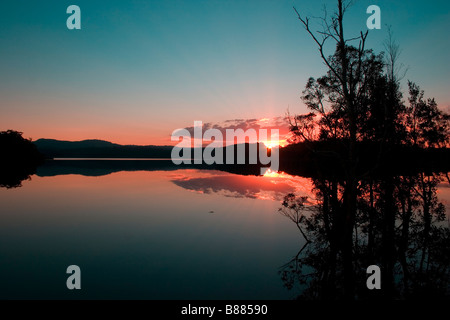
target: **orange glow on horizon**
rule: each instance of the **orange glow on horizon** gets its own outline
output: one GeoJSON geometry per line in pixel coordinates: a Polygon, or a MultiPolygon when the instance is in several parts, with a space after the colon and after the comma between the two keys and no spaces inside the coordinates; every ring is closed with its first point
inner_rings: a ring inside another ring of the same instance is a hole
{"type": "MultiPolygon", "coordinates": [[[[35,119],[10,119],[7,125],[0,123],[0,131],[11,129],[22,132],[24,137],[32,139],[34,141],[40,139],[51,139],[67,141],[98,140],[102,140],[123,145],[138,145],[143,146],[150,145],[163,146],[163,145],[174,146],[179,142],[171,141],[171,133],[178,128],[193,126],[190,122],[180,121],[176,123],[161,123],[150,125],[144,125],[138,121],[116,124],[118,123],[107,123],[91,120],[85,120],[82,124],[74,120],[69,122],[56,120],[49,122],[39,121],[35,119]]],[[[267,141],[260,141],[270,148],[281,146],[285,146],[287,143],[285,139],[287,129],[270,124],[271,118],[261,118],[258,123],[258,126],[252,129],[264,128],[267,126],[270,130],[274,128],[280,130],[280,136],[272,141],[268,137],[267,141]]],[[[222,125],[224,130],[227,128],[227,123],[218,121],[219,125],[222,125]]],[[[251,141],[252,144],[258,141],[251,141]]],[[[1,122],[6,121],[3,118],[1,122]]]]}
{"type": "Polygon", "coordinates": [[[283,147],[288,144],[286,140],[271,141],[271,140],[269,141],[265,141],[263,142],[265,146],[269,149],[271,149],[275,147],[283,147]]]}

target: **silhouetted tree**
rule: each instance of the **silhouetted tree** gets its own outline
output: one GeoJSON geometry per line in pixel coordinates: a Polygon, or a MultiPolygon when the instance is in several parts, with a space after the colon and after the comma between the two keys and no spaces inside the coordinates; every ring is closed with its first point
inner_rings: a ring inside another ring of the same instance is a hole
{"type": "Polygon", "coordinates": [[[381,74],[383,66],[381,58],[365,48],[368,31],[354,38],[346,38],[344,32],[344,14],[351,2],[338,0],[336,13],[335,11],[329,19],[326,14],[321,20],[322,24],[322,31],[313,32],[309,17],[303,18],[295,8],[298,18],[317,45],[321,57],[328,69],[327,74],[317,80],[310,78],[306,86],[303,97],[309,108],[321,114],[321,138],[327,137],[328,132],[339,138],[348,152],[342,162],[346,177],[343,195],[343,208],[338,217],[341,235],[339,237],[339,249],[342,253],[344,262],[345,291],[348,298],[353,297],[354,287],[354,269],[352,263],[352,238],[354,221],[356,213],[356,200],[358,183],[357,176],[357,156],[356,145],[358,138],[358,128],[363,121],[366,114],[365,109],[369,100],[367,88],[369,84],[381,74]],[[324,50],[327,41],[333,41],[336,48],[334,54],[327,57],[324,50]],[[353,41],[359,42],[356,47],[348,44],[353,41]],[[325,102],[330,106],[326,109],[325,102]]]}
{"type": "MultiPolygon", "coordinates": [[[[303,16],[294,8],[298,18],[317,46],[320,56],[327,67],[326,75],[318,78],[309,78],[302,95],[303,100],[311,112],[304,115],[288,116],[295,141],[304,141],[313,153],[333,153],[335,157],[326,159],[336,162],[340,172],[331,180],[328,168],[319,168],[316,184],[322,204],[318,208],[318,212],[309,219],[305,218],[302,212],[306,199],[296,199],[293,194],[283,204],[282,212],[297,224],[304,223],[314,235],[305,235],[306,239],[327,240],[328,246],[319,246],[324,253],[319,260],[318,266],[327,261],[326,272],[322,270],[321,279],[313,283],[327,283],[327,297],[333,290],[329,283],[341,278],[342,297],[353,299],[360,288],[357,270],[377,262],[382,265],[383,277],[386,281],[383,291],[384,297],[394,297],[397,293],[395,282],[397,251],[403,251],[402,267],[408,273],[405,262],[409,238],[404,238],[413,222],[413,213],[417,201],[423,204],[423,248],[428,247],[430,241],[432,209],[432,187],[435,177],[431,174],[424,174],[411,178],[389,174],[376,178],[372,173],[401,146],[412,146],[424,148],[447,146],[449,133],[448,115],[438,109],[434,99],[424,100],[423,93],[416,85],[409,83],[409,108],[403,103],[400,87],[399,49],[390,36],[386,44],[387,53],[376,54],[365,46],[368,32],[362,32],[354,38],[347,38],[344,29],[344,15],[351,2],[337,0],[337,9],[330,17],[326,13],[320,20],[322,29],[315,32],[311,23],[312,19],[303,16]],[[398,231],[396,223],[400,210],[400,202],[406,228],[397,245],[398,231]],[[328,55],[324,52],[328,40],[335,44],[335,53],[328,55]],[[360,159],[370,159],[371,166],[365,168],[360,159]],[[367,244],[360,245],[361,235],[367,236],[367,244]],[[358,258],[362,255],[366,256],[363,265],[358,258]],[[328,175],[326,179],[320,174],[326,171],[328,175]],[[412,191],[413,198],[406,195],[412,191]],[[314,225],[321,226],[315,230],[314,225]]],[[[307,248],[303,251],[317,257],[317,248],[313,250],[307,248]]]]}
{"type": "Polygon", "coordinates": [[[450,118],[448,114],[438,109],[437,105],[434,98],[424,99],[424,91],[419,88],[415,83],[408,81],[409,93],[409,107],[406,108],[405,121],[406,128],[408,133],[406,143],[423,148],[432,147],[445,147],[449,144],[450,128],[450,118]]]}

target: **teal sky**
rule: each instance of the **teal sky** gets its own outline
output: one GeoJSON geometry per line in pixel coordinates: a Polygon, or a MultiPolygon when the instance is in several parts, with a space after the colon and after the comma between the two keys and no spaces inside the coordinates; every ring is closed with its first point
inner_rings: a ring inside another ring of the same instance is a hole
{"type": "MultiPolygon", "coordinates": [[[[283,116],[289,105],[291,112],[301,113],[307,111],[299,98],[308,77],[322,75],[325,70],[314,44],[297,20],[292,5],[304,14],[319,16],[325,3],[332,12],[337,1],[238,0],[234,1],[205,0],[161,1],[19,1],[1,0],[0,8],[0,130],[13,129],[23,131],[26,136],[36,139],[41,137],[72,140],[96,138],[122,143],[151,144],[167,144],[174,129],[193,125],[194,120],[217,122],[233,119],[257,119],[283,116]],[[81,30],[67,30],[66,25],[66,7],[76,3],[81,9],[81,30]]],[[[448,55],[450,51],[450,3],[446,1],[356,1],[347,13],[346,26],[348,37],[366,29],[366,7],[375,4],[381,7],[382,29],[369,32],[368,46],[380,51],[387,36],[386,25],[390,25],[402,50],[401,62],[409,68],[402,87],[406,89],[406,78],[414,81],[424,89],[426,96],[435,97],[441,108],[450,112],[450,88],[448,55]]]]}

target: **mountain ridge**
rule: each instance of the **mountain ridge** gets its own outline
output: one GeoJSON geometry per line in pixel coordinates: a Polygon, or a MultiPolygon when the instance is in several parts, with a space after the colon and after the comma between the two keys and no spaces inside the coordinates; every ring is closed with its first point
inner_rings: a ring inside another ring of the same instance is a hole
{"type": "Polygon", "coordinates": [[[81,158],[103,157],[108,158],[164,158],[170,158],[172,146],[164,146],[148,145],[144,146],[136,145],[122,145],[103,140],[95,139],[89,139],[78,141],[69,141],[53,139],[47,139],[44,138],[33,141],[33,142],[37,149],[48,158],[64,158],[68,157],[81,158]]]}
{"type": "MultiPolygon", "coordinates": [[[[52,139],[39,139],[33,142],[39,152],[43,154],[48,158],[162,158],[166,159],[171,158],[173,146],[163,146],[149,145],[145,146],[133,145],[122,145],[103,140],[94,139],[90,139],[78,141],[68,141],[52,139]]],[[[224,157],[230,148],[236,148],[238,145],[224,146],[224,157]]],[[[246,146],[246,156],[248,153],[249,143],[244,143],[246,146]]],[[[264,143],[255,143],[258,147],[262,145],[266,149],[264,143]]]]}
{"type": "Polygon", "coordinates": [[[75,141],[63,140],[45,138],[41,138],[33,141],[31,141],[35,144],[41,146],[52,143],[56,144],[79,145],[83,144],[91,146],[109,146],[132,147],[168,147],[172,148],[172,146],[166,145],[146,145],[124,144],[120,144],[111,142],[106,140],[98,139],[87,139],[75,141]]]}

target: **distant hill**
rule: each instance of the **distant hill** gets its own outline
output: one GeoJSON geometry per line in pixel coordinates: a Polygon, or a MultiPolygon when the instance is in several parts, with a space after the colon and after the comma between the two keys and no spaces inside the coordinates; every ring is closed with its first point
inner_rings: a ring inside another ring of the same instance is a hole
{"type": "Polygon", "coordinates": [[[41,139],[34,141],[34,144],[40,148],[56,148],[67,149],[88,148],[120,146],[119,144],[115,144],[108,141],[93,139],[78,141],[69,141],[50,139],[41,139]]]}
{"type": "Polygon", "coordinates": [[[146,146],[126,145],[121,145],[101,140],[66,141],[50,139],[40,139],[33,142],[41,153],[50,158],[170,158],[171,154],[172,146],[154,146],[150,145],[146,146]]]}
{"type": "MultiPolygon", "coordinates": [[[[121,145],[101,140],[87,140],[71,142],[72,141],[63,141],[51,139],[40,139],[33,142],[38,150],[48,158],[142,158],[151,158],[170,159],[173,147],[171,146],[151,146],[121,145]]],[[[242,172],[252,174],[259,171],[260,165],[250,165],[248,159],[250,144],[245,143],[246,164],[232,165],[226,165],[226,156],[233,147],[234,160],[233,163],[237,163],[238,145],[227,146],[223,151],[223,165],[218,165],[214,167],[222,169],[232,172],[240,173],[242,172]]],[[[259,143],[255,145],[257,149],[262,148],[266,149],[265,144],[259,143]]],[[[133,164],[134,167],[139,167],[143,164],[133,164]]],[[[190,156],[194,156],[195,152],[193,151],[190,156]]]]}

